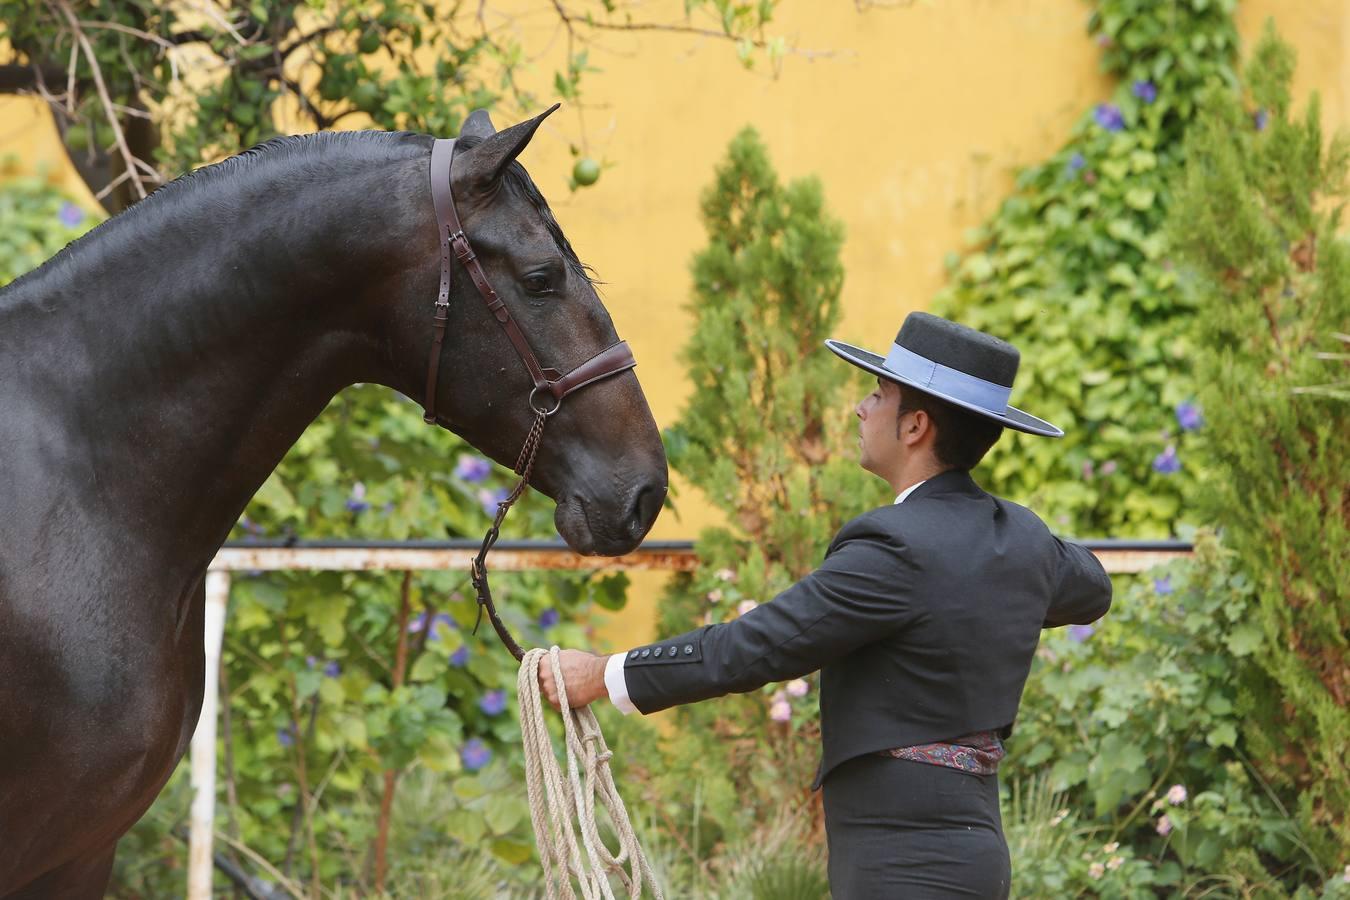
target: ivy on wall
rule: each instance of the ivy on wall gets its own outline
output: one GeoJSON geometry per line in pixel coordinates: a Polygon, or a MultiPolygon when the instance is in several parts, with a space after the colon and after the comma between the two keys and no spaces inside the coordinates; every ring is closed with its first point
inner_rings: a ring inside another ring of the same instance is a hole
{"type": "Polygon", "coordinates": [[[1237,36],[1232,16],[1235,0],[1197,0],[1162,4],[1145,0],[1099,0],[1088,28],[1102,50],[1102,66],[1120,82],[1113,97],[1084,115],[1064,147],[1048,161],[1021,173],[1014,193],[979,233],[979,248],[951,264],[952,282],[935,301],[933,311],[1012,341],[1023,353],[1014,400],[1067,430],[1064,439],[1052,442],[1010,433],[993,448],[976,476],[988,489],[1033,506],[1060,532],[1089,536],[1167,536],[1189,520],[1202,460],[1194,432],[1203,426],[1203,414],[1195,402],[1193,301],[1179,289],[1169,243],[1161,229],[1169,206],[1168,181],[1181,162],[1181,142],[1200,93],[1211,84],[1233,84],[1237,36]]]}

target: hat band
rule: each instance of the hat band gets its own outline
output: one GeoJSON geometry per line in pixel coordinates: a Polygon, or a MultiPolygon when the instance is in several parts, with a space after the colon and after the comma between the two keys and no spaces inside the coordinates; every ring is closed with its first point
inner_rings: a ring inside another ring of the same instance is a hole
{"type": "Polygon", "coordinates": [[[930,360],[894,343],[883,364],[886,369],[919,387],[998,415],[1005,415],[1011,395],[1011,387],[1000,385],[930,360]]]}

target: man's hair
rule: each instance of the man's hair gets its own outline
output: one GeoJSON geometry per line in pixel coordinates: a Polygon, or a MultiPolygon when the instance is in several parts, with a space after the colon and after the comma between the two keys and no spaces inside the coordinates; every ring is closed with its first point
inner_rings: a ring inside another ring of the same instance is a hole
{"type": "MultiPolygon", "coordinates": [[[[899,412],[924,410],[937,429],[934,452],[939,463],[947,467],[968,471],[976,466],[1002,434],[1005,427],[993,420],[970,412],[919,390],[899,385],[901,395],[899,412]]],[[[901,427],[897,419],[897,430],[901,427]]]]}

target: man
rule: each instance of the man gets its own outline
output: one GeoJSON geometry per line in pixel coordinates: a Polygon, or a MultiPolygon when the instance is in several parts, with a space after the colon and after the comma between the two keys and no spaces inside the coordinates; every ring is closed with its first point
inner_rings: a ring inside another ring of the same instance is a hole
{"type": "MultiPolygon", "coordinates": [[[[1019,358],[1016,348],[994,337],[923,312],[910,314],[885,357],[831,339],[826,346],[843,359],[878,376],[876,389],[859,403],[861,466],[890,483],[897,501],[851,520],[837,533],[821,566],[778,597],[729,623],[713,625],[604,659],[581,651],[563,651],[561,659],[570,705],[580,706],[607,695],[621,710],[647,713],[821,671],[820,703],[823,756],[815,786],[823,785],[832,894],[837,898],[1007,897],[1010,865],[999,818],[997,772],[1042,628],[1094,622],[1111,606],[1111,582],[1090,551],[1054,537],[1034,512],[981,491],[968,474],[1006,428],[1057,438],[1063,431],[1008,404],[1019,358]]],[[[540,667],[542,690],[556,705],[557,695],[550,668],[540,667]]]]}

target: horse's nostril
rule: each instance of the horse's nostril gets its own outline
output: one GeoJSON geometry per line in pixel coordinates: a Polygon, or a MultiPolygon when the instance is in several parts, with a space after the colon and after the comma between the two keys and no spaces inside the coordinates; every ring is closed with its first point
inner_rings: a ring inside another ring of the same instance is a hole
{"type": "Polygon", "coordinates": [[[645,534],[657,516],[663,503],[666,492],[666,485],[662,482],[652,481],[640,487],[635,495],[632,509],[630,511],[630,527],[636,533],[645,534]]]}

